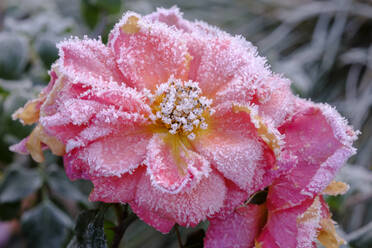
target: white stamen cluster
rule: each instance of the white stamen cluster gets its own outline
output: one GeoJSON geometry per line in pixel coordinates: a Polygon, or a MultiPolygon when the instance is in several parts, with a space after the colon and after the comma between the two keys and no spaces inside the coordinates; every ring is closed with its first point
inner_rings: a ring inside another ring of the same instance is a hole
{"type": "Polygon", "coordinates": [[[193,131],[198,128],[207,129],[208,125],[203,116],[206,110],[211,116],[215,111],[209,106],[212,104],[212,100],[200,95],[202,92],[197,83],[192,81],[184,82],[178,79],[171,77],[167,82],[158,86],[154,95],[148,95],[152,104],[160,99],[160,104],[155,109],[150,117],[151,120],[155,122],[160,121],[168,128],[171,134],[181,133],[186,135],[191,140],[195,139],[195,134],[193,131]]]}

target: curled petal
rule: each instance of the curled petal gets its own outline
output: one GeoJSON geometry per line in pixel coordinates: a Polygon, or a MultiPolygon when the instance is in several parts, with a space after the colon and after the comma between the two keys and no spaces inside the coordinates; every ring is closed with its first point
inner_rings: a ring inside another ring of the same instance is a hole
{"type": "Polygon", "coordinates": [[[311,198],[325,189],[327,185],[331,182],[335,174],[348,158],[355,153],[352,143],[355,138],[355,134],[350,127],[346,125],[345,121],[331,108],[325,105],[311,105],[303,100],[301,111],[279,129],[285,136],[285,140],[286,144],[284,150],[294,154],[296,159],[293,163],[297,163],[296,167],[289,173],[278,179],[273,188],[269,193],[269,204],[272,209],[283,208],[293,206],[300,203],[306,199],[311,198]]]}

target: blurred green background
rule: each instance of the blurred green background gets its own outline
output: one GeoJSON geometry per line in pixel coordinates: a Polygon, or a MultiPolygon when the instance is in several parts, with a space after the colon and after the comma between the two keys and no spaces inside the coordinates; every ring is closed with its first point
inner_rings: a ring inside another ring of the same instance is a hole
{"type": "MultiPolygon", "coordinates": [[[[318,102],[327,102],[336,107],[361,134],[356,144],[359,151],[338,174],[338,178],[350,184],[351,188],[345,196],[327,198],[335,219],[339,224],[339,231],[349,243],[343,247],[372,248],[372,117],[371,113],[372,99],[372,2],[368,0],[336,0],[322,1],[300,0],[186,0],[180,1],[150,0],[0,0],[0,247],[67,247],[78,247],[79,237],[102,238],[104,231],[109,244],[113,239],[112,228],[115,224],[115,209],[119,211],[122,206],[116,205],[110,207],[94,204],[86,201],[92,185],[88,182],[79,181],[71,183],[65,176],[61,160],[49,154],[43,164],[37,165],[27,156],[14,155],[7,148],[26,136],[31,129],[11,120],[11,114],[29,99],[34,98],[49,81],[47,71],[57,58],[55,43],[72,35],[81,37],[86,34],[93,38],[100,36],[106,42],[108,33],[125,10],[132,10],[146,15],[159,7],[179,6],[188,20],[200,19],[234,34],[241,34],[258,46],[261,55],[266,56],[274,71],[283,74],[293,81],[292,89],[295,93],[318,102]],[[74,227],[79,211],[96,208],[84,214],[90,222],[78,221],[82,226],[89,225],[94,233],[79,233],[74,227]],[[106,218],[101,217],[102,211],[106,211],[106,218]],[[105,230],[98,228],[104,222],[105,230]]],[[[178,247],[175,230],[167,235],[162,235],[137,219],[128,229],[121,245],[127,247],[178,247]]],[[[200,247],[205,224],[193,229],[180,228],[181,236],[187,247],[200,247]]]]}

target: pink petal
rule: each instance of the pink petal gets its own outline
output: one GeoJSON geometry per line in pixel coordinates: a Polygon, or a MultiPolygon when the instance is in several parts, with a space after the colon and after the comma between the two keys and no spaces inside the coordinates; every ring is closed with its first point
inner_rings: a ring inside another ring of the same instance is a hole
{"type": "Polygon", "coordinates": [[[224,205],[219,212],[214,215],[213,218],[220,218],[222,219],[229,218],[229,214],[230,215],[234,212],[236,208],[243,204],[249,197],[249,194],[245,191],[242,190],[232,182],[229,180],[225,179],[225,181],[227,189],[224,205]]]}
{"type": "Polygon", "coordinates": [[[174,221],[162,217],[156,213],[145,209],[133,202],[131,202],[130,205],[134,213],[143,221],[149,225],[153,227],[164,234],[168,233],[171,230],[175,223],[174,221]]]}
{"type": "Polygon", "coordinates": [[[207,177],[209,173],[210,169],[208,161],[198,154],[186,148],[180,147],[180,150],[174,151],[171,144],[166,144],[165,136],[158,134],[154,134],[147,147],[147,156],[146,160],[148,167],[148,173],[154,186],[165,192],[172,193],[177,193],[181,191],[186,184],[192,182],[195,184],[199,182],[203,176],[207,177]]]}
{"type": "Polygon", "coordinates": [[[254,246],[255,239],[264,223],[265,215],[265,211],[264,206],[254,205],[251,204],[246,206],[237,208],[234,213],[224,219],[215,218],[210,220],[210,224],[208,228],[204,242],[204,248],[250,248],[254,246]]]}
{"type": "Polygon", "coordinates": [[[150,89],[155,89],[155,85],[166,82],[172,74],[177,78],[184,78],[188,71],[187,66],[188,60],[186,43],[182,37],[182,32],[169,28],[166,24],[158,22],[154,23],[131,12],[127,12],[114,28],[110,35],[109,44],[115,56],[119,68],[131,85],[139,89],[147,88],[150,89]],[[127,25],[136,30],[128,31],[123,31],[127,25]]]}
{"type": "Polygon", "coordinates": [[[276,160],[273,152],[261,139],[258,135],[255,127],[251,120],[250,115],[244,111],[234,112],[231,104],[216,106],[216,112],[212,117],[214,122],[210,124],[210,130],[207,134],[198,136],[195,142],[195,146],[198,152],[204,156],[227,178],[246,191],[250,194],[265,187],[265,183],[269,183],[265,178],[265,174],[273,168],[276,160]]]}
{"type": "Polygon", "coordinates": [[[70,152],[69,152],[63,156],[63,162],[66,174],[69,178],[71,180],[84,179],[89,180],[90,178],[89,171],[89,167],[86,161],[83,160],[80,156],[80,150],[76,149],[70,152]]]}
{"type": "MultiPolygon", "coordinates": [[[[168,9],[158,9],[156,12],[144,18],[150,20],[154,23],[164,23],[169,27],[173,27],[183,32],[183,40],[187,41],[188,51],[192,57],[189,74],[189,79],[199,82],[201,88],[206,96],[213,96],[221,87],[230,82],[238,80],[245,82],[250,82],[245,85],[246,91],[254,91],[256,87],[256,82],[262,81],[265,77],[270,76],[270,71],[266,68],[264,59],[257,56],[257,50],[253,45],[240,37],[234,37],[216,28],[199,21],[191,22],[183,19],[182,15],[177,8],[168,9]]],[[[224,97],[235,95],[230,92],[225,92],[224,97]]],[[[237,89],[236,93],[242,92],[237,89]]]]}
{"type": "Polygon", "coordinates": [[[274,209],[287,207],[296,205],[307,198],[312,197],[323,190],[330,182],[339,168],[343,165],[348,158],[355,153],[352,143],[355,138],[355,134],[352,130],[334,109],[326,105],[312,105],[303,100],[302,105],[309,106],[301,112],[295,115],[292,120],[283,125],[280,129],[281,133],[285,134],[285,139],[286,145],[284,149],[294,154],[298,159],[292,163],[297,163],[297,166],[288,174],[279,179],[275,184],[276,186],[269,193],[269,205],[274,209]]]}
{"type": "Polygon", "coordinates": [[[199,32],[195,32],[189,35],[188,44],[189,52],[193,58],[190,64],[189,78],[194,81],[198,82],[200,87],[205,95],[209,97],[216,97],[215,102],[218,103],[230,100],[233,96],[241,91],[236,84],[238,81],[241,86],[247,89],[243,92],[253,92],[258,82],[270,75],[270,71],[265,66],[265,60],[257,55],[257,49],[241,37],[233,37],[225,33],[220,32],[218,36],[209,36],[199,32]]]}
{"type": "Polygon", "coordinates": [[[123,85],[119,85],[115,83],[108,83],[100,85],[74,83],[70,80],[66,79],[58,82],[54,87],[53,91],[48,97],[41,109],[41,113],[40,122],[50,135],[58,137],[63,143],[67,145],[67,151],[71,150],[69,143],[85,145],[94,138],[99,138],[109,134],[114,131],[129,125],[134,125],[145,124],[148,120],[143,116],[149,114],[149,107],[143,101],[143,95],[134,90],[123,85]],[[102,134],[98,136],[97,132],[102,134]],[[89,133],[86,129],[90,129],[89,133]]]}
{"type": "Polygon", "coordinates": [[[119,83],[123,83],[123,77],[117,68],[114,56],[109,48],[104,45],[100,40],[93,40],[86,38],[80,41],[77,37],[72,39],[63,41],[57,45],[59,52],[60,59],[58,63],[59,69],[63,74],[73,80],[83,82],[88,82],[86,81],[95,82],[105,81],[107,82],[114,81],[119,83]]]}
{"type": "Polygon", "coordinates": [[[27,138],[22,139],[20,142],[9,147],[9,150],[13,152],[16,152],[23,155],[28,155],[29,153],[28,148],[27,150],[26,144],[28,140],[29,137],[25,137],[27,138]]]}
{"type": "Polygon", "coordinates": [[[224,202],[226,191],[224,180],[218,173],[212,171],[207,178],[203,178],[199,183],[192,188],[187,188],[179,193],[175,194],[170,194],[162,191],[152,186],[151,181],[148,175],[144,175],[139,182],[136,194],[135,203],[142,207],[144,210],[156,213],[158,215],[176,222],[181,225],[189,226],[193,226],[220,210],[224,202]]]}
{"type": "Polygon", "coordinates": [[[271,212],[269,211],[268,219],[266,224],[256,241],[261,244],[262,248],[279,248],[283,247],[290,248],[297,248],[297,240],[299,233],[297,222],[297,218],[306,211],[306,210],[312,203],[314,199],[309,199],[311,200],[306,201],[301,205],[288,209],[271,212]]]}
{"type": "Polygon", "coordinates": [[[126,203],[134,199],[136,188],[139,180],[144,172],[145,169],[139,168],[132,173],[133,174],[126,173],[119,176],[105,177],[92,177],[91,180],[94,184],[94,188],[89,197],[90,201],[100,201],[108,203],[113,203],[117,202],[122,203],[126,203]]]}
{"type": "MultiPolygon", "coordinates": [[[[285,120],[290,117],[292,113],[296,111],[295,98],[290,88],[290,82],[289,80],[276,75],[267,80],[263,85],[267,84],[268,91],[268,95],[265,101],[259,104],[259,114],[268,118],[270,118],[275,127],[282,125],[285,120]]],[[[263,92],[261,92],[261,98],[265,98],[263,92]]]]}
{"type": "Polygon", "coordinates": [[[321,214],[322,208],[320,200],[316,197],[311,206],[307,209],[305,213],[297,217],[297,226],[298,230],[297,239],[297,244],[296,248],[301,248],[316,247],[315,242],[317,239],[318,231],[320,227],[321,214]]]}
{"type": "Polygon", "coordinates": [[[145,132],[139,133],[141,129],[129,129],[120,134],[110,135],[94,142],[80,149],[78,157],[88,165],[91,173],[98,176],[119,176],[124,173],[130,172],[137,168],[145,159],[146,147],[151,136],[145,132]]]}
{"type": "Polygon", "coordinates": [[[192,24],[188,21],[184,19],[183,18],[183,13],[181,12],[180,11],[178,7],[174,6],[169,9],[159,8],[157,8],[157,11],[150,14],[144,17],[152,22],[162,22],[166,24],[170,27],[173,26],[180,30],[187,32],[191,32],[192,24]]]}

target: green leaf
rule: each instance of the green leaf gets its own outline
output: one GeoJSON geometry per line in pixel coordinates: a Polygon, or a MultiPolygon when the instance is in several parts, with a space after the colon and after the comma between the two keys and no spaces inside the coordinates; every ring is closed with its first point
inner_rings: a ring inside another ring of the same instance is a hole
{"type": "Polygon", "coordinates": [[[0,36],[0,78],[11,79],[19,77],[25,68],[26,64],[28,60],[28,45],[26,40],[22,37],[14,34],[8,33],[1,33],[0,36]]]}
{"type": "Polygon", "coordinates": [[[1,101],[3,97],[5,99],[10,93],[1,87],[1,84],[0,87],[0,99],[1,101]]]}
{"type": "Polygon", "coordinates": [[[121,10],[121,4],[122,4],[121,0],[96,0],[96,5],[97,7],[106,11],[111,14],[116,14],[120,12],[121,10]]]}
{"type": "Polygon", "coordinates": [[[114,223],[108,220],[105,220],[104,222],[104,226],[105,236],[107,240],[107,243],[111,246],[112,243],[114,238],[115,234],[114,228],[116,227],[114,223]]]}
{"type": "Polygon", "coordinates": [[[49,69],[52,64],[52,63],[58,59],[58,50],[56,46],[56,41],[58,40],[45,36],[43,36],[38,39],[35,43],[35,47],[45,67],[49,69]]]}
{"type": "Polygon", "coordinates": [[[18,168],[11,168],[4,176],[3,180],[1,181],[0,188],[0,203],[4,203],[15,202],[20,200],[26,197],[40,188],[42,184],[42,181],[40,175],[36,169],[18,168]]]}
{"type": "Polygon", "coordinates": [[[0,220],[7,221],[15,218],[18,217],[20,210],[21,205],[20,202],[15,202],[11,203],[4,203],[0,204],[0,220]]]}
{"type": "Polygon", "coordinates": [[[78,217],[75,229],[75,235],[71,242],[69,243],[68,248],[106,248],[107,244],[105,235],[104,230],[104,216],[106,209],[105,207],[95,210],[88,210],[81,213],[78,217]]]}
{"type": "Polygon", "coordinates": [[[53,164],[49,166],[48,165],[47,178],[47,182],[53,192],[62,197],[76,201],[77,201],[86,205],[88,204],[88,202],[87,198],[67,177],[64,171],[54,164],[53,164]]]}
{"type": "Polygon", "coordinates": [[[72,227],[72,223],[70,218],[63,212],[51,202],[47,200],[43,202],[36,207],[24,213],[21,220],[22,230],[23,233],[27,239],[28,247],[46,248],[55,247],[61,247],[61,246],[66,238],[68,231],[68,229],[72,227]]]}
{"type": "Polygon", "coordinates": [[[92,4],[87,0],[83,0],[81,3],[81,8],[82,16],[85,22],[88,26],[89,28],[93,29],[97,24],[99,20],[100,13],[99,8],[92,4]]]}

